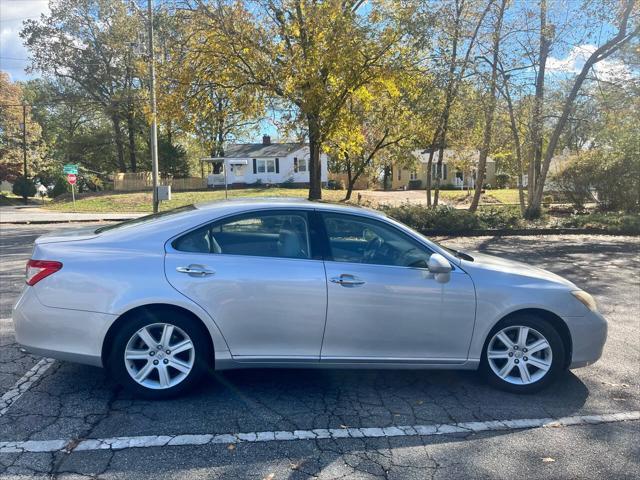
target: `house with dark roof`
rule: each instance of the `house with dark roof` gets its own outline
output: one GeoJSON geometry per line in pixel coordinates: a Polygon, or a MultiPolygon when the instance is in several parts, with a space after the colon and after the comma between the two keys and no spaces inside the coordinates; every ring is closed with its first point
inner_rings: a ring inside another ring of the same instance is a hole
{"type": "MultiPolygon", "coordinates": [[[[233,188],[249,187],[253,184],[271,185],[288,184],[303,186],[309,186],[309,160],[310,154],[309,145],[304,143],[272,143],[270,136],[264,135],[261,143],[237,144],[231,144],[225,147],[225,157],[216,157],[203,159],[206,168],[207,178],[207,185],[211,188],[224,187],[226,178],[226,184],[233,188]]],[[[322,183],[327,181],[327,154],[320,154],[322,183]]]]}

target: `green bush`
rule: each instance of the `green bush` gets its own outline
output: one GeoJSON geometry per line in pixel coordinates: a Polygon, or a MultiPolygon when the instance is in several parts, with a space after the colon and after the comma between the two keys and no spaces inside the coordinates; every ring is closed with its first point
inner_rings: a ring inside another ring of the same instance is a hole
{"type": "Polygon", "coordinates": [[[16,178],[13,184],[12,191],[15,195],[23,197],[31,197],[35,196],[37,190],[35,185],[32,179],[21,176],[16,178]]]}
{"type": "Polygon", "coordinates": [[[605,230],[611,233],[630,234],[640,234],[640,215],[621,212],[597,212],[595,213],[572,215],[564,219],[559,226],[565,228],[584,228],[605,230]]]}
{"type": "Polygon", "coordinates": [[[61,195],[70,191],[70,186],[65,178],[60,177],[55,180],[54,188],[49,192],[49,196],[53,198],[57,197],[61,195]]]}
{"type": "Polygon", "coordinates": [[[640,158],[634,148],[622,142],[613,148],[602,148],[581,153],[573,157],[563,169],[551,178],[558,188],[576,208],[582,209],[585,203],[591,201],[597,201],[601,209],[608,211],[616,211],[637,212],[640,208],[640,158]]]}
{"type": "Polygon", "coordinates": [[[418,231],[425,232],[435,231],[442,232],[459,233],[473,230],[518,228],[521,223],[521,217],[517,208],[502,207],[488,208],[482,208],[476,213],[445,206],[430,209],[424,206],[406,204],[398,207],[385,206],[381,209],[388,215],[418,231]]]}
{"type": "Polygon", "coordinates": [[[512,176],[508,174],[504,173],[500,173],[495,175],[495,179],[496,187],[501,189],[506,188],[511,184],[512,184],[512,176]]]}
{"type": "Polygon", "coordinates": [[[408,189],[411,190],[417,190],[422,188],[422,180],[418,179],[414,180],[410,180],[408,184],[408,189]]]}

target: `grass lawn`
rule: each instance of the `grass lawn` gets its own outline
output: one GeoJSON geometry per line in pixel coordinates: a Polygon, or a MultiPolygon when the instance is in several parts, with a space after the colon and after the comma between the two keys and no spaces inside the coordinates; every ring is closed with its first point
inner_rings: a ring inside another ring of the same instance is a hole
{"type": "Polygon", "coordinates": [[[518,189],[495,189],[493,190],[487,190],[485,194],[495,199],[501,203],[506,204],[519,204],[519,196],[518,189]]]}
{"type": "MultiPolygon", "coordinates": [[[[151,192],[122,193],[106,192],[88,193],[76,195],[76,203],[75,210],[69,193],[48,203],[45,208],[59,211],[72,212],[151,212],[151,192]]],[[[224,190],[212,190],[208,191],[180,192],[172,192],[172,201],[162,202],[160,208],[166,210],[189,204],[221,200],[225,198],[224,190]]],[[[271,188],[253,189],[245,189],[229,190],[229,198],[252,197],[289,197],[306,198],[309,191],[305,188],[271,188]]],[[[368,204],[384,203],[396,197],[402,202],[409,192],[382,192],[362,191],[362,195],[368,204]]],[[[492,204],[499,203],[518,203],[518,193],[516,189],[506,190],[489,190],[482,198],[493,197],[485,203],[492,204]]],[[[444,200],[464,202],[466,197],[470,202],[472,192],[464,192],[457,190],[441,190],[440,195],[444,200]]],[[[323,190],[323,199],[330,201],[339,201],[343,199],[346,192],[342,190],[323,190]]],[[[354,191],[351,202],[357,202],[359,191],[354,191]]],[[[419,196],[421,200],[424,192],[421,191],[419,196]]]]}
{"type": "MultiPolygon", "coordinates": [[[[152,212],[152,196],[150,192],[120,193],[104,192],[99,194],[89,193],[76,196],[75,212],[152,212]]],[[[202,202],[221,200],[225,198],[224,190],[213,190],[209,191],[179,192],[172,192],[172,200],[161,202],[160,209],[164,211],[184,205],[202,202]]],[[[289,197],[306,198],[308,194],[308,189],[269,188],[267,189],[253,189],[229,190],[229,198],[252,197],[289,197]]],[[[69,195],[65,195],[62,199],[53,201],[45,208],[66,212],[75,211],[69,195]]],[[[338,201],[344,197],[345,191],[323,190],[323,200],[338,201]]]]}

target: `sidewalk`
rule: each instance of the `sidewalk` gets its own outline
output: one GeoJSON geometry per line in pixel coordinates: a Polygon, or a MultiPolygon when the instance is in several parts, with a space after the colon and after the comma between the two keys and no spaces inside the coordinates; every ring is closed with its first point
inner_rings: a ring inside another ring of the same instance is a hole
{"type": "Polygon", "coordinates": [[[85,222],[102,221],[121,221],[142,216],[142,213],[82,213],[58,212],[44,209],[37,206],[2,206],[0,209],[0,224],[28,224],[51,223],[85,222]]]}

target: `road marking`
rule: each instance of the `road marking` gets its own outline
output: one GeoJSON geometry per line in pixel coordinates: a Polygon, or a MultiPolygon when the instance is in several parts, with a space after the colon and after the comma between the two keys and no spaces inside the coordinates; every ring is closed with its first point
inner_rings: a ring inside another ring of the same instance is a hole
{"type": "Polygon", "coordinates": [[[640,411],[631,411],[609,414],[574,416],[555,418],[520,419],[462,423],[364,428],[317,429],[309,430],[281,431],[270,431],[228,434],[193,434],[136,436],[95,439],[8,441],[0,442],[0,453],[47,452],[65,451],[70,452],[177,446],[189,446],[211,444],[227,444],[328,439],[427,436],[526,429],[562,427],[580,425],[589,425],[640,420],[640,411]]]}
{"type": "Polygon", "coordinates": [[[13,330],[13,323],[11,318],[0,318],[0,333],[12,332],[13,330]]]}
{"type": "Polygon", "coordinates": [[[33,384],[39,380],[42,376],[51,366],[54,362],[54,359],[44,358],[38,362],[26,373],[17,381],[15,385],[0,398],[0,418],[7,412],[11,405],[17,401],[22,395],[30,389],[33,384]]]}

